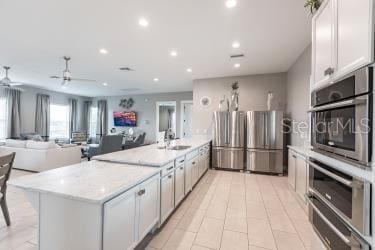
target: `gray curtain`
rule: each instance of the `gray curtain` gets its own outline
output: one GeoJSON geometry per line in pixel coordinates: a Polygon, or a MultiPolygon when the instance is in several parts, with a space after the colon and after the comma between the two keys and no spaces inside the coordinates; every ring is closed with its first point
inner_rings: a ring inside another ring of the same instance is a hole
{"type": "Polygon", "coordinates": [[[35,123],[35,131],[39,134],[40,134],[43,139],[47,140],[49,136],[50,130],[49,132],[50,118],[50,99],[49,95],[41,94],[37,94],[36,110],[35,123]]]}
{"type": "Polygon", "coordinates": [[[87,133],[89,133],[91,112],[92,101],[84,101],[83,119],[83,130],[87,133]]]}
{"type": "Polygon", "coordinates": [[[97,136],[100,137],[107,134],[107,121],[108,117],[107,112],[107,101],[105,100],[99,100],[97,105],[98,105],[97,124],[97,136]]]}
{"type": "Polygon", "coordinates": [[[70,111],[69,116],[70,114],[69,121],[69,137],[71,137],[72,133],[72,132],[77,131],[77,116],[78,116],[77,112],[78,112],[77,108],[78,104],[78,100],[76,99],[69,99],[69,103],[70,111]]]}
{"type": "Polygon", "coordinates": [[[21,91],[16,89],[8,88],[5,89],[5,94],[7,102],[8,110],[8,116],[7,133],[7,137],[10,138],[19,138],[20,136],[21,125],[20,118],[20,101],[21,91]]]}

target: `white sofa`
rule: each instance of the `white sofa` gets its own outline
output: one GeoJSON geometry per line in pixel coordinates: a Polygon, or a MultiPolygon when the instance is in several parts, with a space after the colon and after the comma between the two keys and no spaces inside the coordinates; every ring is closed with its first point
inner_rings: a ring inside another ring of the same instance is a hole
{"type": "Polygon", "coordinates": [[[14,163],[13,168],[31,171],[36,172],[40,172],[52,169],[79,163],[81,162],[81,148],[77,146],[62,147],[57,145],[53,142],[39,142],[31,141],[11,140],[7,140],[4,146],[0,146],[0,154],[5,154],[15,152],[16,154],[14,163]]]}

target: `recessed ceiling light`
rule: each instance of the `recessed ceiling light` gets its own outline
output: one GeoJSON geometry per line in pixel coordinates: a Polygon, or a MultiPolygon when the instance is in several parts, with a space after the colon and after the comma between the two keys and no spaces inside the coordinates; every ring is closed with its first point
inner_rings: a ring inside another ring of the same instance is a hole
{"type": "Polygon", "coordinates": [[[192,73],[192,69],[190,68],[189,67],[186,71],[190,73],[191,71],[192,73]]]}
{"type": "Polygon", "coordinates": [[[236,48],[235,49],[240,47],[240,43],[238,42],[233,42],[232,44],[232,48],[236,48]]]}
{"type": "Polygon", "coordinates": [[[148,27],[149,25],[149,24],[148,20],[144,18],[140,18],[139,21],[139,25],[143,27],[148,27]]]}
{"type": "Polygon", "coordinates": [[[235,69],[236,68],[239,68],[241,66],[239,65],[241,64],[238,63],[234,64],[235,69]]]}
{"type": "Polygon", "coordinates": [[[98,51],[102,54],[108,54],[108,50],[104,48],[103,48],[98,51]]]}
{"type": "Polygon", "coordinates": [[[106,82],[102,83],[103,86],[108,86],[108,83],[104,83],[106,82]]]}
{"type": "Polygon", "coordinates": [[[226,3],[225,2],[227,8],[232,8],[236,6],[237,5],[237,1],[235,0],[227,0],[226,3]]]}
{"type": "Polygon", "coordinates": [[[159,80],[159,78],[154,78],[153,80],[154,82],[158,82],[159,80]]]}
{"type": "Polygon", "coordinates": [[[170,52],[170,54],[171,56],[176,57],[178,55],[177,51],[173,50],[170,52]]]}

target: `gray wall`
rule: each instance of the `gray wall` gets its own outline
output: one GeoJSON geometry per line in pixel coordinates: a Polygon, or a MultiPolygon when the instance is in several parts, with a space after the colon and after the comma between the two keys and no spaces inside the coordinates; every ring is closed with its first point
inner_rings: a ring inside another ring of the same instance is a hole
{"type": "Polygon", "coordinates": [[[309,108],[310,104],[310,86],[311,64],[311,46],[309,46],[299,57],[296,61],[290,68],[287,73],[287,106],[286,108],[288,117],[292,120],[294,125],[290,139],[290,145],[303,146],[308,139],[309,136],[308,129],[304,128],[305,125],[309,124],[309,118],[307,112],[309,108]],[[300,124],[299,127],[301,129],[298,129],[298,124],[300,124]]]}
{"type": "Polygon", "coordinates": [[[236,77],[230,77],[207,79],[195,80],[193,84],[194,101],[193,110],[193,126],[192,134],[199,135],[211,134],[212,111],[218,110],[219,103],[223,96],[230,97],[231,88],[230,86],[233,82],[238,81],[240,94],[239,99],[239,110],[267,110],[267,96],[269,91],[273,91],[274,93],[273,109],[280,110],[285,110],[286,96],[286,81],[287,77],[286,73],[278,73],[274,74],[256,75],[236,77]],[[211,103],[209,107],[202,107],[200,104],[201,97],[207,96],[211,99],[211,103]]]}
{"type": "MultiPolygon", "coordinates": [[[[25,86],[20,87],[24,90],[21,94],[21,132],[35,132],[35,123],[36,101],[36,95],[39,93],[46,94],[50,96],[50,100],[51,104],[56,104],[69,105],[69,99],[72,98],[78,99],[78,130],[82,129],[83,121],[82,117],[83,109],[83,104],[84,100],[90,100],[91,98],[73,95],[51,91],[38,88],[31,87],[25,86]]],[[[4,88],[0,88],[0,95],[4,90],[4,88]]]]}
{"type": "MultiPolygon", "coordinates": [[[[178,93],[165,93],[151,94],[137,95],[121,96],[103,97],[93,98],[93,105],[96,105],[97,100],[106,99],[108,103],[108,130],[114,127],[113,120],[113,111],[120,111],[125,110],[119,107],[120,100],[126,98],[133,98],[135,102],[133,106],[130,110],[137,112],[137,126],[134,130],[137,132],[141,131],[146,132],[146,140],[154,142],[156,139],[156,102],[163,101],[176,101],[177,106],[176,109],[176,121],[177,135],[179,138],[180,132],[180,117],[181,101],[186,100],[193,100],[193,92],[180,92],[178,93]]],[[[117,132],[127,129],[127,128],[116,127],[117,132]]]]}

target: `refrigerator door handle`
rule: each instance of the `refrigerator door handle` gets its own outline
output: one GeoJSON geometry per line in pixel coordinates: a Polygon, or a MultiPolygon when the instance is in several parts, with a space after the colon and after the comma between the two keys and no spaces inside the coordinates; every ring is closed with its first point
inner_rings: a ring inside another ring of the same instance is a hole
{"type": "Polygon", "coordinates": [[[264,129],[265,127],[264,134],[265,134],[264,139],[265,137],[264,143],[264,145],[267,149],[269,145],[268,143],[269,139],[268,137],[269,137],[268,131],[269,133],[268,128],[268,113],[264,113],[264,129]]]}
{"type": "Polygon", "coordinates": [[[227,113],[225,114],[224,125],[224,131],[225,129],[224,133],[225,131],[224,135],[225,139],[224,137],[224,142],[225,144],[229,144],[229,123],[228,125],[229,121],[229,113],[227,113]]]}

